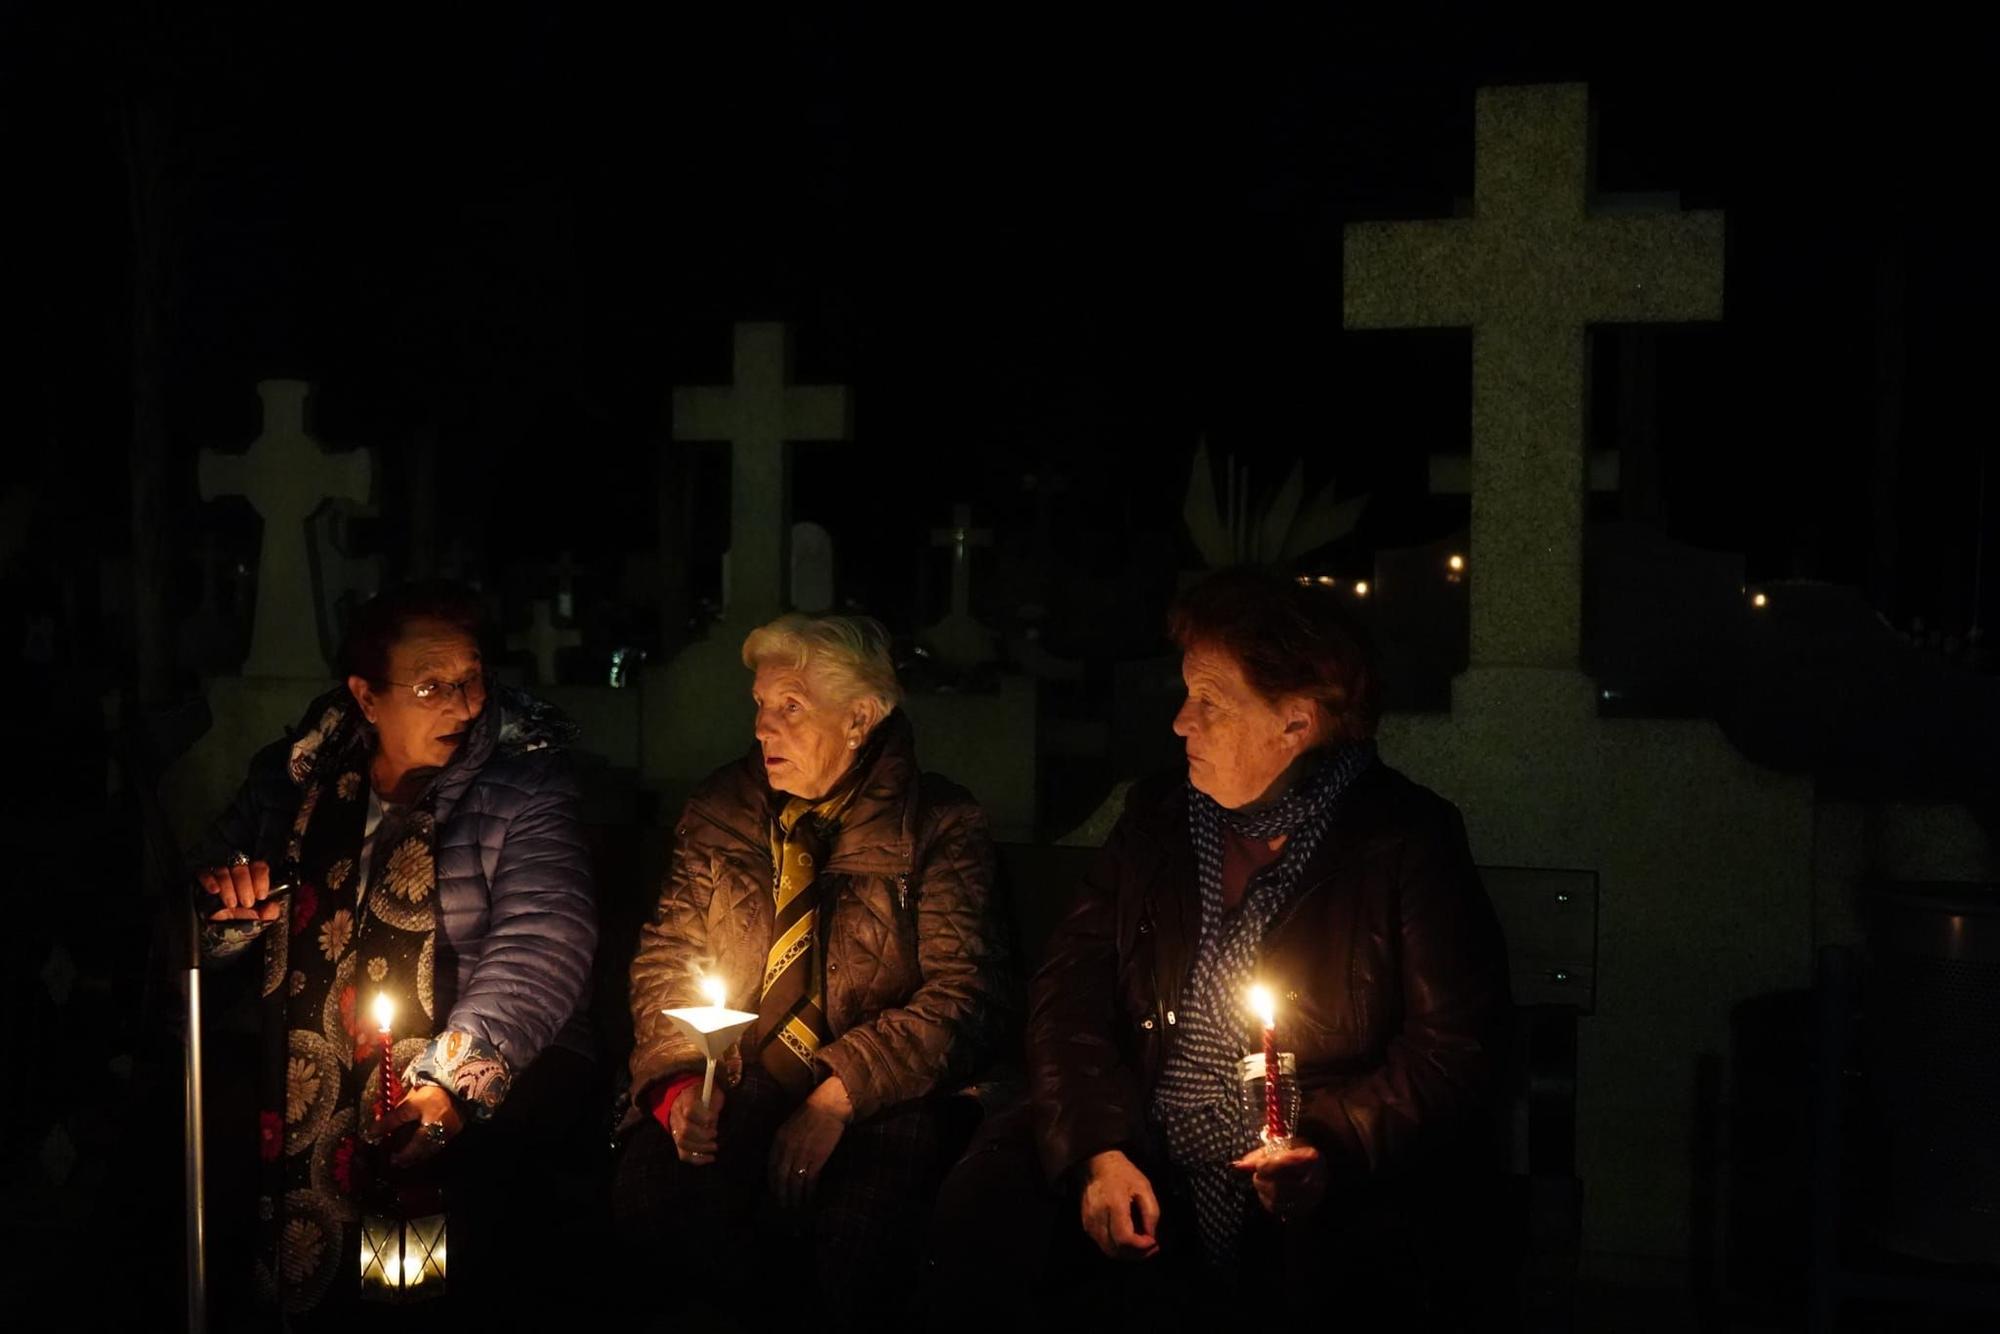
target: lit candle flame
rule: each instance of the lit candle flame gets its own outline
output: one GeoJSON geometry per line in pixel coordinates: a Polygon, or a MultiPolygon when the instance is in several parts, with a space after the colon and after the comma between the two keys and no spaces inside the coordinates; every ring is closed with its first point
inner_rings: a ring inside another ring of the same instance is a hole
{"type": "Polygon", "coordinates": [[[726,986],[722,979],[712,975],[701,979],[700,989],[711,1005],[720,1008],[724,1006],[726,999],[726,986]]]}
{"type": "Polygon", "coordinates": [[[392,1031],[395,1006],[393,1001],[386,992],[378,992],[373,1002],[373,1015],[377,1028],[385,1034],[392,1031]]]}
{"type": "Polygon", "coordinates": [[[1275,1001],[1272,992],[1264,985],[1256,985],[1250,988],[1249,997],[1251,1007],[1258,1016],[1264,1029],[1275,1028],[1275,1001]]]}

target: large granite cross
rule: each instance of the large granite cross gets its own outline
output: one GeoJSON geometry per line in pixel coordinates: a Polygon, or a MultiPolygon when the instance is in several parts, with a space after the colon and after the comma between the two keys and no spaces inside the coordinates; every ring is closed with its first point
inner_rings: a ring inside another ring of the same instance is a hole
{"type": "Polygon", "coordinates": [[[1723,217],[1717,212],[1595,216],[1589,206],[1587,91],[1583,85],[1483,88],[1477,93],[1474,215],[1468,219],[1354,224],[1345,229],[1344,316],[1347,328],[1470,326],[1473,336],[1470,660],[1473,666],[1577,667],[1580,648],[1581,564],[1585,490],[1587,328],[1590,324],[1714,320],[1722,314],[1723,217]]]}

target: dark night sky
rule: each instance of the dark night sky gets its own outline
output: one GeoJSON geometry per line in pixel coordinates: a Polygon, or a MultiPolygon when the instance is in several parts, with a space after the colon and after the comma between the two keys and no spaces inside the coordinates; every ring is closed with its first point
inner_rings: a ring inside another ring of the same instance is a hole
{"type": "Polygon", "coordinates": [[[1973,417],[1990,289],[1983,215],[1970,206],[1985,163],[1986,88],[1973,82],[1976,39],[1910,19],[1902,31],[1751,30],[1737,11],[1625,5],[1606,27],[1412,8],[1386,20],[1245,13],[1179,20],[990,14],[773,20],[758,7],[562,15],[553,8],[364,16],[348,7],[142,6],[125,3],[90,16],[56,4],[18,6],[0,21],[0,153],[13,183],[5,292],[5,437],[45,458],[46,511],[112,549],[125,542],[121,473],[129,431],[130,237],[118,107],[135,92],[161,113],[186,201],[165,243],[172,280],[166,367],[180,522],[195,524],[193,451],[253,435],[256,378],[293,374],[318,382],[321,437],[396,453],[424,426],[438,432],[444,536],[477,524],[504,558],[586,551],[609,565],[656,540],[655,467],[669,386],[725,376],[730,318],[779,315],[798,324],[798,373],[856,385],[859,447],[805,450],[797,465],[798,511],[835,529],[848,585],[891,614],[911,614],[910,553],[961,497],[1004,527],[1034,514],[1024,475],[1068,480],[1055,514],[1066,557],[1097,572],[1140,558],[1184,560],[1174,531],[1193,437],[1267,465],[1305,453],[1313,478],[1379,497],[1355,545],[1329,558],[1366,569],[1367,545],[1432,540],[1463,521],[1463,504],[1421,496],[1425,454],[1466,447],[1466,337],[1340,333],[1340,224],[1349,218],[1442,215],[1470,189],[1472,90],[1480,82],[1586,78],[1594,87],[1603,189],[1664,190],[1730,213],[1728,323],[1664,339],[1660,391],[1667,525],[1683,541],[1747,553],[1751,576],[1864,581],[1869,571],[1878,256],[1899,246],[1908,267],[1908,378],[1894,503],[1902,521],[1891,614],[1966,622],[1984,424],[1973,417]]]}

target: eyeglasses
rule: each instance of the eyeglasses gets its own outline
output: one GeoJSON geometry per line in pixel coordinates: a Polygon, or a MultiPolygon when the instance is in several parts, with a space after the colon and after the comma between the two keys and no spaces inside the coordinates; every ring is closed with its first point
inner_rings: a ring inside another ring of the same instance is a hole
{"type": "Polygon", "coordinates": [[[427,679],[415,682],[399,682],[385,679],[384,684],[408,689],[421,706],[432,709],[443,709],[447,706],[455,693],[463,697],[469,707],[483,702],[487,692],[485,679],[482,672],[458,681],[427,679]]]}

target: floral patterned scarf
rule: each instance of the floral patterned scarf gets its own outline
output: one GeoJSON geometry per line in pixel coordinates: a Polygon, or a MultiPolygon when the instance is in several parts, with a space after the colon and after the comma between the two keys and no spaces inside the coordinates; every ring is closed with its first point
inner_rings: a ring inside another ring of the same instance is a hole
{"type": "MultiPolygon", "coordinates": [[[[263,1179],[256,1269],[259,1288],[291,1318],[358,1290],[357,1190],[362,1186],[363,1146],[375,1143],[374,1106],[382,1087],[383,1063],[371,1005],[379,992],[395,1003],[393,1059],[399,1069],[427,1055],[433,1030],[436,914],[435,823],[430,795],[403,808],[386,807],[373,835],[365,891],[358,870],[369,812],[370,731],[344,690],[327,697],[319,722],[293,744],[290,773],[303,792],[280,865],[272,874],[295,884],[280,920],[262,931],[265,1053],[260,1138],[263,1179]]],[[[213,953],[226,956],[258,923],[210,923],[213,953]]]]}

